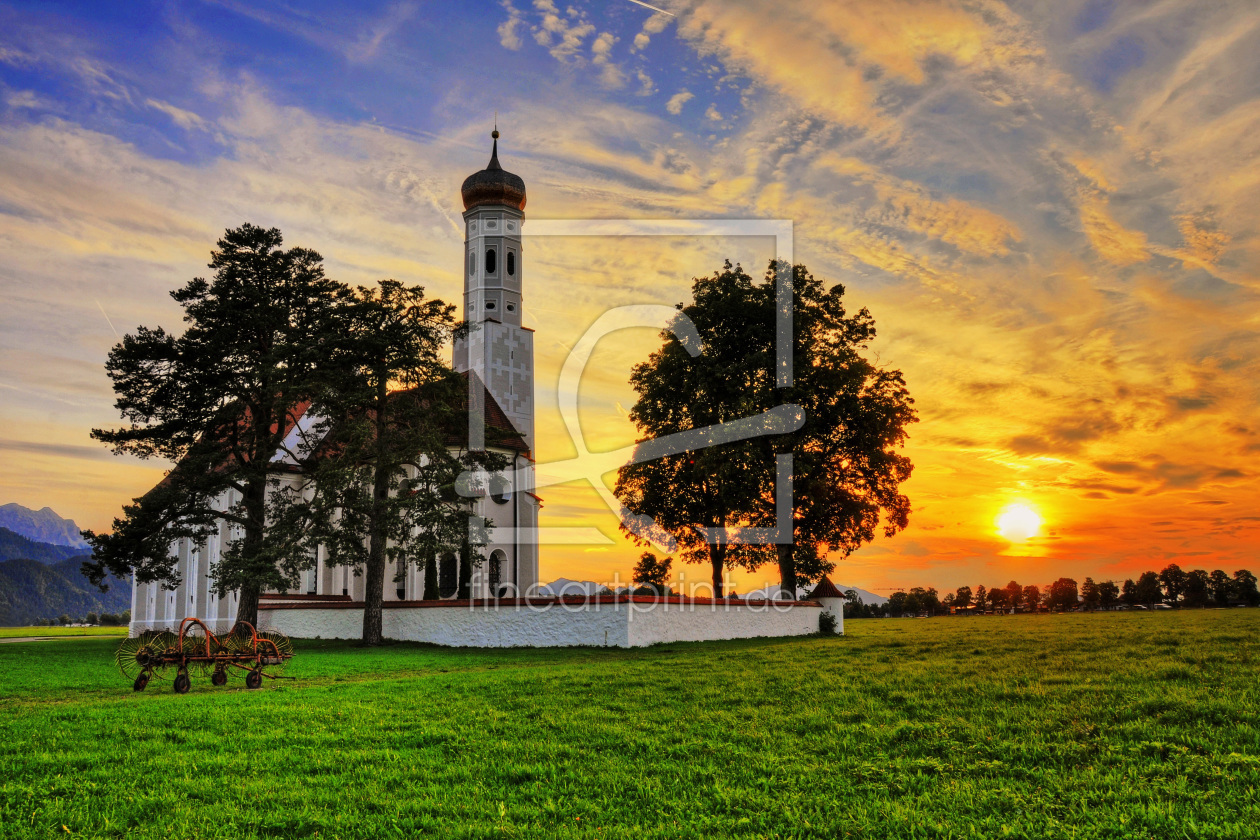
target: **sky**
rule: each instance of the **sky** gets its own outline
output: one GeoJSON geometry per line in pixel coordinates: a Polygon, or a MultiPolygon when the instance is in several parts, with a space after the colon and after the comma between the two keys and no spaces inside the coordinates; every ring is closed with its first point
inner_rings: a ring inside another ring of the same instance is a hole
{"type": "MultiPolygon", "coordinates": [[[[1260,8],[1251,0],[956,0],[886,0],[815,3],[715,0],[571,2],[136,2],[32,2],[0,7],[0,501],[51,507],[85,527],[106,528],[124,503],[156,483],[167,465],[111,455],[88,432],[119,423],[103,364],[111,346],[138,325],[180,327],[180,311],[167,293],[206,271],[210,250],[224,229],[248,222],[281,228],[288,244],[318,249],[332,277],[359,285],[393,277],[455,302],[462,292],[461,180],[485,164],[496,114],[502,163],[527,181],[529,219],[790,219],[796,260],[872,313],[880,331],[870,357],[903,372],[920,416],[905,450],[914,463],[910,527],[836,560],[835,581],[884,593],[895,587],[1043,583],[1062,575],[1120,580],[1174,562],[1186,568],[1260,569],[1256,455],[1260,454],[1260,195],[1260,8]]],[[[538,462],[556,462],[576,452],[557,409],[558,374],[571,347],[605,310],[624,304],[675,304],[728,257],[759,277],[774,247],[769,237],[607,237],[529,238],[523,259],[525,325],[536,329],[538,462]]],[[[600,529],[599,544],[542,546],[542,578],[625,579],[638,554],[589,483],[545,488],[542,525],[600,529]]],[[[592,452],[632,444],[630,369],[660,342],[651,328],[625,329],[598,344],[579,389],[583,434],[592,452]]],[[[734,576],[740,592],[774,579],[769,571],[734,576]]]]}

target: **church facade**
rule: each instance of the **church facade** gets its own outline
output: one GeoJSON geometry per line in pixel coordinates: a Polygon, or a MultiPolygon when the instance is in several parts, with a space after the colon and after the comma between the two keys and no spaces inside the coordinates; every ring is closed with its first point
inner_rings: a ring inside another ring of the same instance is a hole
{"type": "MultiPolygon", "coordinates": [[[[485,560],[471,570],[472,598],[513,597],[535,593],[539,580],[538,524],[539,498],[531,492],[513,492],[511,476],[532,476],[534,443],[534,378],[533,331],[522,325],[524,265],[522,239],[526,193],[523,179],[502,169],[497,157],[497,129],[488,167],[467,177],[462,187],[465,226],[464,311],[470,330],[454,347],[454,368],[464,375],[470,420],[467,435],[456,444],[499,453],[509,458],[512,466],[494,479],[484,494],[472,500],[472,512],[488,520],[490,541],[482,551],[485,560]]],[[[224,548],[240,534],[223,522],[202,542],[182,538],[171,545],[181,582],[173,589],[158,583],[132,584],[131,633],[176,628],[184,617],[200,617],[216,632],[229,630],[235,621],[239,597],[234,593],[219,599],[212,589],[212,572],[224,548]]],[[[350,567],[329,565],[321,547],[312,568],[302,573],[297,590],[264,594],[264,603],[362,603],[365,580],[350,567]]],[[[425,593],[423,569],[416,564],[388,567],[384,597],[387,603],[455,598],[458,588],[460,557],[450,554],[438,558],[438,593],[425,593]]],[[[303,479],[285,463],[289,456],[283,450],[275,456],[277,478],[288,486],[299,485],[303,479]]],[[[288,434],[297,439],[314,420],[295,410],[288,434]]],[[[240,500],[231,490],[218,500],[218,509],[227,511],[240,500]]]]}
{"type": "MultiPolygon", "coordinates": [[[[470,331],[453,345],[453,364],[466,386],[469,426],[447,440],[454,449],[484,449],[507,456],[511,465],[472,500],[472,510],[491,524],[483,562],[471,569],[469,598],[459,600],[460,558],[449,554],[438,558],[437,592],[426,592],[424,570],[414,565],[387,569],[382,628],[386,638],[455,646],[490,647],[539,646],[641,646],[668,642],[814,634],[819,631],[822,605],[818,600],[779,601],[636,595],[628,591],[575,597],[539,596],[538,496],[512,487],[533,488],[535,434],[533,332],[522,323],[524,302],[522,230],[526,197],[524,180],[502,169],[497,159],[497,129],[489,165],[466,179],[462,187],[465,228],[463,307],[470,331]]],[[[204,541],[179,540],[171,546],[182,582],[175,588],[133,582],[131,635],[153,629],[175,629],[184,617],[201,617],[214,632],[228,632],[235,622],[239,597],[217,598],[211,588],[213,570],[224,548],[241,535],[224,522],[204,541]]],[[[265,593],[260,600],[258,630],[278,630],[296,638],[360,638],[362,629],[366,580],[352,568],[328,564],[322,548],[294,591],[265,593]]],[[[287,435],[294,436],[274,458],[278,480],[298,488],[304,479],[288,456],[315,419],[295,410],[287,435]]],[[[240,499],[225,493],[218,509],[229,510],[240,499]]]]}

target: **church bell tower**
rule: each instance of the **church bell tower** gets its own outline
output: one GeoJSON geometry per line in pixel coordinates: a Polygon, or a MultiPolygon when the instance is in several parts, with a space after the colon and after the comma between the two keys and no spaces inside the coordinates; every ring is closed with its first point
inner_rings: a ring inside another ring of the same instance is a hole
{"type": "Polygon", "coordinates": [[[522,326],[523,261],[521,232],[526,201],[525,181],[501,168],[497,155],[499,131],[493,130],[492,156],[486,168],[469,176],[462,185],[466,241],[464,273],[464,313],[470,328],[466,337],[454,343],[454,366],[459,372],[469,371],[480,379],[524,439],[527,446],[534,452],[534,410],[533,331],[522,326]]]}

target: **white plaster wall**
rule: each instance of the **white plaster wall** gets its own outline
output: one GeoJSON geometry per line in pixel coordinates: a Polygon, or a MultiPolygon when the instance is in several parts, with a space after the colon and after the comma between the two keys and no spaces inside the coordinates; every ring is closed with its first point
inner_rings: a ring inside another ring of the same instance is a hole
{"type": "Polygon", "coordinates": [[[445,646],[500,647],[629,646],[624,611],[620,616],[611,609],[573,609],[566,611],[562,606],[532,607],[522,605],[485,608],[403,608],[384,611],[383,634],[390,638],[428,642],[445,646]]]}
{"type": "Polygon", "coordinates": [[[706,604],[685,605],[669,604],[667,610],[660,605],[632,604],[628,622],[630,646],[636,647],[668,642],[806,635],[818,632],[820,607],[802,604],[789,606],[766,601],[740,605],[706,604]]]}
{"type": "Polygon", "coordinates": [[[840,598],[821,598],[817,600],[822,606],[822,610],[829,612],[836,617],[836,635],[844,635],[844,608],[845,600],[840,598]]]}
{"type": "Polygon", "coordinates": [[[260,606],[258,630],[279,630],[289,636],[296,638],[349,639],[362,638],[363,609],[268,609],[260,606]]]}
{"type": "MultiPolygon", "coordinates": [[[[547,606],[504,605],[497,607],[391,607],[383,611],[383,634],[388,638],[452,646],[483,647],[525,647],[598,646],[637,647],[668,642],[805,635],[817,633],[820,607],[816,605],[688,605],[639,604],[613,603],[573,605],[554,603],[547,606]]],[[[260,609],[260,628],[279,630],[295,638],[361,638],[362,608],[303,608],[295,609],[260,609]]]]}

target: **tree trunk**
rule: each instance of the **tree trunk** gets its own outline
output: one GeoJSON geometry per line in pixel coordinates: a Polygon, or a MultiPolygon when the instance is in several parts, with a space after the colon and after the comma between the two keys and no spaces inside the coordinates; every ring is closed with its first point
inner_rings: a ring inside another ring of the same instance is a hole
{"type": "Polygon", "coordinates": [[[461,543],[459,562],[457,599],[469,599],[471,594],[472,550],[466,536],[461,543]]]}
{"type": "Polygon", "coordinates": [[[786,591],[786,598],[790,600],[796,600],[796,575],[793,544],[778,544],[776,550],[781,582],[781,593],[786,591]]]}
{"type": "Polygon", "coordinates": [[[238,606],[236,620],[246,622],[257,629],[258,621],[258,609],[260,593],[260,588],[255,584],[251,584],[242,587],[239,591],[240,600],[238,606]]]}
{"type": "MultiPolygon", "coordinates": [[[[245,485],[242,502],[245,509],[246,522],[243,538],[244,543],[243,560],[246,569],[256,571],[256,563],[263,544],[265,523],[267,481],[264,477],[252,479],[245,485]]],[[[240,588],[236,620],[246,622],[257,628],[258,624],[258,609],[261,592],[261,587],[256,581],[256,574],[250,574],[247,578],[248,582],[240,588]]]]}
{"type": "Polygon", "coordinates": [[[386,537],[384,530],[385,503],[388,499],[390,471],[386,461],[388,425],[387,408],[387,385],[384,377],[378,377],[376,416],[376,461],[373,472],[373,490],[372,513],[369,525],[369,544],[365,575],[365,599],[362,638],[362,644],[369,646],[378,646],[383,642],[383,596],[386,561],[386,537]]]}
{"type": "Polygon", "coordinates": [[[711,564],[712,586],[715,599],[724,597],[724,586],[723,573],[725,566],[725,559],[728,547],[724,544],[709,544],[708,548],[711,564]]]}

